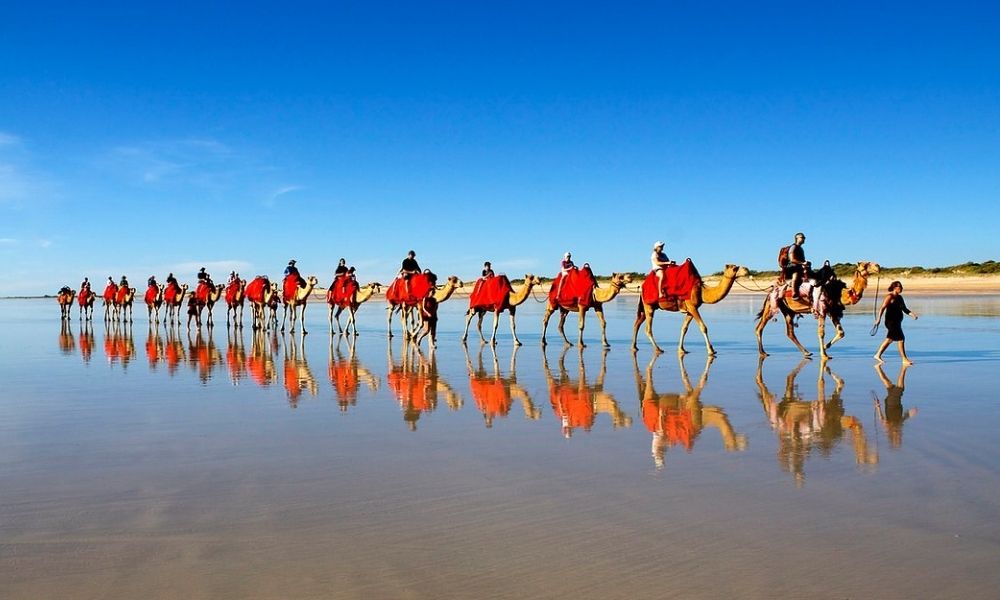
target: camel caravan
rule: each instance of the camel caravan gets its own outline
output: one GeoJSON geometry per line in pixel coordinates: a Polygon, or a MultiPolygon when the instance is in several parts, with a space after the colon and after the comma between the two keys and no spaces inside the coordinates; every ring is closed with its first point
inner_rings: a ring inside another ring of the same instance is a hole
{"type": "MultiPolygon", "coordinates": [[[[588,264],[577,267],[567,251],[543,301],[534,297],[543,280],[529,272],[517,286],[505,274],[496,274],[488,261],[471,289],[461,342],[466,343],[473,318],[481,344],[497,345],[497,333],[502,314],[507,312],[513,344],[520,347],[516,324],[516,309],[530,297],[545,303],[540,340],[544,347],[549,319],[558,312],[558,332],[565,346],[585,347],[584,334],[587,312],[592,309],[600,325],[602,347],[609,348],[603,307],[634,283],[631,274],[614,272],[602,286],[588,264]],[[566,336],[565,322],[570,313],[577,313],[578,334],[575,343],[566,336]],[[493,314],[492,333],[487,340],[482,324],[488,312],[493,314]]],[[[278,307],[283,307],[279,330],[307,334],[305,312],[319,281],[315,275],[303,277],[292,259],[279,282],[261,274],[248,281],[231,271],[227,284],[216,284],[203,267],[192,290],[169,273],[164,285],[151,276],[143,296],[150,325],[159,325],[162,308],[165,327],[182,324],[182,308],[187,305],[187,327],[214,327],[213,307],[221,300],[226,304],[226,328],[242,329],[244,305],[250,304],[252,330],[279,329],[278,307]]],[[[826,359],[829,348],[846,335],[841,323],[845,308],[861,301],[871,275],[879,273],[877,262],[858,262],[851,282],[840,281],[828,261],[815,271],[804,257],[805,235],[798,233],[793,243],[778,250],[779,278],[766,289],[755,289],[765,295],[754,329],[760,355],[766,356],[761,335],[769,322],[782,316],[787,337],[804,356],[812,356],[795,335],[796,318],[812,314],[816,320],[820,355],[826,359]],[[825,338],[826,320],[830,320],[837,333],[827,342],[825,338]]],[[[341,258],[325,294],[330,335],[359,336],[355,317],[360,307],[385,290],[386,336],[393,338],[393,320],[397,314],[403,339],[419,343],[427,336],[431,346],[436,346],[438,307],[465,287],[455,274],[441,279],[430,269],[421,269],[412,250],[402,262],[398,274],[388,286],[375,281],[360,285],[355,270],[341,258]],[[346,310],[346,327],[340,320],[346,310]]],[[[704,340],[707,356],[717,355],[700,310],[725,299],[738,279],[750,275],[746,266],[725,264],[718,283],[707,285],[690,258],[679,265],[665,256],[663,241],[653,245],[651,269],[636,290],[638,298],[630,348],[637,353],[640,327],[657,355],[664,352],[653,336],[652,322],[657,310],[682,314],[676,353],[686,355],[685,337],[692,322],[696,324],[704,340]]],[[[110,277],[102,295],[105,321],[132,323],[132,304],[136,291],[124,276],[117,283],[110,277]]],[[[66,285],[57,295],[63,321],[69,319],[74,300],[78,305],[80,320],[92,320],[96,294],[85,277],[78,293],[66,285]]]]}

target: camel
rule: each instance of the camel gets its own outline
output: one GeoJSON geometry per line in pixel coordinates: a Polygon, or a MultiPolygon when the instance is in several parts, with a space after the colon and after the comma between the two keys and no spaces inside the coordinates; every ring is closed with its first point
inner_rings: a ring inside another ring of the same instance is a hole
{"type": "Polygon", "coordinates": [[[692,321],[696,322],[705,340],[707,356],[715,356],[716,352],[709,338],[707,326],[700,315],[699,308],[704,304],[716,304],[727,296],[737,278],[748,275],[746,267],[730,264],[724,266],[722,280],[714,286],[707,286],[699,281],[685,298],[661,298],[655,303],[647,303],[641,294],[638,302],[637,315],[633,326],[632,351],[637,352],[637,337],[640,326],[645,322],[645,332],[656,354],[663,352],[654,339],[652,328],[654,312],[658,310],[683,313],[684,317],[681,326],[677,351],[680,355],[688,352],[684,347],[684,340],[689,326],[692,321]]]}
{"type": "Polygon", "coordinates": [[[132,323],[133,309],[133,302],[137,288],[122,286],[118,287],[114,302],[115,315],[115,319],[121,319],[123,322],[132,323]]]}
{"type": "Polygon", "coordinates": [[[692,450],[695,442],[705,427],[715,427],[720,432],[725,452],[744,451],[747,447],[747,435],[737,433],[732,427],[724,410],[717,406],[704,406],[700,398],[702,391],[707,383],[710,367],[715,357],[709,354],[697,386],[692,386],[684,363],[685,353],[678,353],[678,360],[682,382],[685,389],[684,393],[656,393],[653,380],[654,366],[661,353],[654,353],[646,368],[644,380],[640,372],[635,353],[633,356],[633,368],[643,419],[652,436],[651,451],[656,469],[663,469],[666,450],[671,446],[681,445],[688,451],[692,450]]]}
{"type": "Polygon", "coordinates": [[[353,330],[353,335],[357,337],[356,319],[356,313],[360,306],[381,291],[381,284],[376,281],[355,289],[346,297],[335,300],[332,287],[327,293],[327,302],[329,306],[329,320],[331,334],[336,321],[337,333],[341,335],[345,335],[345,329],[341,327],[339,319],[342,312],[346,309],[348,310],[348,321],[346,330],[349,334],[353,330]]]}
{"type": "MultiPolygon", "coordinates": [[[[296,321],[299,317],[299,311],[301,314],[302,332],[304,335],[308,333],[305,328],[305,312],[307,301],[314,288],[318,283],[318,279],[314,276],[309,276],[306,280],[306,287],[299,287],[296,285],[293,289],[287,282],[287,277],[282,300],[285,306],[282,322],[281,331],[285,332],[285,325],[290,313],[291,315],[291,323],[290,332],[294,334],[296,321]]],[[[295,274],[288,277],[297,277],[295,274]]]]}
{"type": "Polygon", "coordinates": [[[258,276],[245,285],[245,298],[251,303],[252,327],[254,330],[267,328],[267,321],[266,310],[271,304],[277,294],[276,287],[265,276],[258,276]]]}
{"type": "Polygon", "coordinates": [[[159,312],[163,303],[164,295],[164,287],[161,283],[157,285],[148,286],[144,296],[144,300],[147,307],[148,318],[149,322],[159,324],[159,312]]]}
{"type": "MultiPolygon", "coordinates": [[[[511,331],[515,347],[523,344],[517,339],[515,317],[516,307],[523,303],[530,295],[533,287],[541,283],[540,279],[531,274],[525,274],[524,282],[515,292],[508,283],[504,288],[500,298],[490,299],[493,303],[489,305],[473,305],[474,299],[470,294],[470,306],[466,314],[465,331],[461,341],[466,341],[470,324],[474,316],[478,316],[477,329],[481,338],[482,344],[486,342],[482,329],[483,320],[487,311],[494,313],[493,330],[490,343],[495,345],[500,315],[505,311],[509,311],[511,331]]],[[[481,284],[485,284],[486,280],[481,280],[481,284]]]]}
{"type": "Polygon", "coordinates": [[[59,348],[62,353],[68,355],[74,354],[76,345],[75,340],[68,317],[64,317],[61,322],[61,328],[59,338],[59,348]]]}
{"type": "Polygon", "coordinates": [[[541,339],[542,346],[546,346],[546,331],[548,322],[552,314],[558,310],[560,314],[558,329],[568,347],[573,345],[565,335],[564,326],[566,317],[570,311],[578,311],[578,322],[579,336],[578,343],[581,348],[587,347],[583,341],[583,335],[585,324],[585,313],[592,306],[601,326],[602,345],[606,348],[610,347],[606,334],[606,322],[603,311],[603,304],[613,300],[626,285],[632,281],[631,276],[627,274],[613,273],[610,282],[610,287],[602,288],[595,285],[591,293],[591,302],[587,304],[580,304],[577,300],[567,303],[553,303],[550,299],[543,316],[543,327],[541,339]]]}
{"type": "Polygon", "coordinates": [[[123,325],[116,321],[105,326],[105,337],[104,344],[106,357],[111,364],[120,363],[124,369],[127,368],[131,361],[136,355],[135,347],[131,329],[127,324],[123,325]]]}
{"type": "Polygon", "coordinates": [[[200,381],[206,384],[211,378],[215,366],[223,362],[222,354],[215,345],[211,332],[208,333],[207,338],[203,337],[200,329],[196,330],[195,339],[191,340],[191,333],[190,328],[187,332],[189,365],[196,370],[200,381]]]}
{"type": "Polygon", "coordinates": [[[115,313],[115,301],[118,291],[118,286],[109,277],[109,281],[104,290],[102,296],[104,311],[104,320],[107,321],[111,320],[115,313]]]}
{"type": "Polygon", "coordinates": [[[306,358],[304,341],[305,331],[299,337],[298,347],[294,335],[290,335],[290,340],[283,344],[284,350],[283,375],[285,389],[288,396],[288,401],[291,408],[297,408],[299,399],[303,391],[308,391],[311,397],[315,397],[318,393],[318,384],[310,369],[306,358]]]}
{"type": "MultiPolygon", "coordinates": [[[[258,386],[266,387],[277,381],[277,369],[275,365],[273,352],[268,347],[267,335],[263,327],[252,332],[251,347],[250,353],[246,360],[246,370],[249,376],[258,386]]],[[[275,332],[272,339],[272,348],[277,341],[275,332]]]]}
{"type": "Polygon", "coordinates": [[[814,450],[827,458],[849,431],[852,444],[855,464],[861,466],[876,465],[879,460],[877,448],[870,448],[860,419],[854,416],[846,415],[841,397],[845,382],[831,370],[826,359],[821,359],[817,381],[817,398],[811,401],[804,400],[797,390],[795,380],[802,368],[811,361],[805,356],[786,378],[784,394],[779,400],[767,387],[763,377],[764,356],[759,356],[755,378],[762,407],[772,428],[778,436],[778,461],[782,469],[791,473],[797,486],[802,486],[805,480],[804,467],[805,461],[814,450]],[[835,383],[835,389],[828,399],[825,393],[825,374],[830,374],[835,383]]]}
{"type": "Polygon", "coordinates": [[[355,355],[355,343],[348,342],[349,353],[345,359],[340,347],[341,337],[337,337],[334,344],[334,336],[330,336],[328,375],[337,397],[337,401],[341,411],[346,412],[349,407],[356,405],[359,386],[363,383],[373,392],[379,389],[381,382],[380,378],[362,365],[355,355]]]}
{"type": "Polygon", "coordinates": [[[474,369],[467,347],[465,351],[467,370],[469,375],[471,395],[477,406],[483,414],[486,428],[492,428],[495,417],[506,417],[509,413],[514,400],[519,400],[526,419],[538,420],[542,413],[534,404],[529,393],[516,380],[516,363],[517,347],[515,346],[511,359],[509,375],[504,378],[501,374],[495,348],[491,346],[493,367],[492,374],[488,374],[483,363],[483,345],[480,345],[478,356],[478,367],[474,369]]]}
{"type": "Polygon", "coordinates": [[[579,353],[578,374],[577,382],[571,380],[565,365],[565,357],[571,345],[565,345],[558,360],[559,378],[554,377],[550,368],[545,350],[542,351],[543,365],[543,373],[547,381],[552,408],[554,413],[561,421],[563,435],[567,438],[571,437],[574,428],[582,428],[588,432],[592,428],[597,414],[608,414],[613,428],[630,427],[633,419],[619,408],[617,401],[612,394],[604,389],[608,350],[602,351],[600,371],[594,384],[588,384],[582,348],[579,353]]]}
{"type": "Polygon", "coordinates": [[[230,314],[232,314],[232,326],[242,328],[242,320],[245,297],[246,281],[238,278],[231,281],[225,290],[225,300],[227,305],[226,324],[227,328],[230,327],[230,314]]]}
{"type": "Polygon", "coordinates": [[[148,360],[151,371],[156,370],[158,363],[164,360],[164,347],[162,338],[160,336],[158,326],[151,320],[148,325],[147,338],[145,347],[148,360]]]}
{"type": "Polygon", "coordinates": [[[89,363],[92,357],[93,351],[96,344],[95,338],[93,330],[93,325],[91,321],[84,321],[81,327],[79,343],[81,355],[81,357],[85,363],[89,363]]]}
{"type": "Polygon", "coordinates": [[[61,320],[69,320],[71,317],[71,310],[76,294],[75,290],[65,287],[56,295],[57,302],[60,308],[61,316],[61,320]]]}
{"type": "Polygon", "coordinates": [[[397,365],[392,355],[392,343],[390,339],[387,351],[388,364],[387,385],[399,402],[404,420],[411,431],[415,431],[420,417],[423,413],[435,410],[438,404],[438,400],[442,397],[451,410],[459,410],[464,403],[461,397],[438,373],[435,354],[431,351],[429,361],[417,345],[404,341],[403,346],[404,356],[401,364],[397,365]]]}
{"type": "Polygon", "coordinates": [[[176,322],[178,325],[181,321],[181,314],[184,298],[188,289],[188,284],[184,284],[179,286],[175,284],[168,284],[164,290],[164,303],[166,307],[166,313],[165,324],[176,322]]]}
{"type": "MultiPolygon", "coordinates": [[[[387,330],[389,339],[393,337],[391,324],[394,313],[400,312],[404,339],[410,339],[416,335],[422,322],[422,317],[417,307],[420,300],[412,294],[409,298],[401,299],[402,292],[398,296],[392,293],[396,291],[402,291],[404,279],[396,278],[385,293],[388,305],[387,330]]],[[[455,275],[448,277],[445,284],[441,286],[434,286],[433,297],[439,304],[449,299],[456,289],[462,287],[462,283],[455,275]]],[[[426,272],[415,275],[411,278],[411,289],[415,289],[419,285],[429,285],[427,278],[432,273],[426,272]]]]}
{"type": "Polygon", "coordinates": [[[231,381],[234,386],[238,386],[240,382],[246,375],[246,353],[243,340],[242,329],[237,331],[235,327],[233,330],[227,331],[227,339],[228,343],[225,358],[231,381]]]}
{"type": "Polygon", "coordinates": [[[80,291],[77,297],[77,301],[79,305],[79,320],[92,320],[93,316],[93,308],[97,294],[91,290],[88,286],[80,291]]]}
{"type": "Polygon", "coordinates": [[[266,306],[269,310],[268,324],[276,329],[277,327],[277,311],[278,307],[282,302],[281,298],[282,294],[276,281],[270,284],[271,294],[266,306]]]}
{"type": "MultiPolygon", "coordinates": [[[[211,328],[214,327],[213,312],[215,304],[223,297],[225,286],[221,284],[216,284],[208,291],[207,298],[204,304],[198,303],[198,325],[200,328],[202,310],[207,309],[207,327],[211,328]]],[[[227,325],[228,323],[228,312],[227,314],[227,325]]]]}
{"type": "MultiPolygon", "coordinates": [[[[841,324],[844,308],[860,301],[867,286],[869,275],[878,273],[880,266],[873,262],[858,262],[852,283],[849,288],[837,279],[835,283],[840,289],[839,293],[831,286],[827,286],[835,297],[829,298],[825,290],[821,298],[821,312],[816,315],[820,353],[823,358],[829,358],[827,351],[831,346],[844,337],[845,333],[841,324]],[[836,329],[836,336],[829,342],[825,344],[825,320],[828,315],[836,329]]],[[[813,312],[813,308],[808,294],[803,294],[801,299],[785,297],[786,286],[776,286],[767,297],[761,310],[757,315],[755,330],[760,356],[766,356],[762,341],[762,334],[768,322],[780,313],[784,317],[787,336],[806,358],[812,355],[799,341],[794,332],[796,316],[813,312]]]]}

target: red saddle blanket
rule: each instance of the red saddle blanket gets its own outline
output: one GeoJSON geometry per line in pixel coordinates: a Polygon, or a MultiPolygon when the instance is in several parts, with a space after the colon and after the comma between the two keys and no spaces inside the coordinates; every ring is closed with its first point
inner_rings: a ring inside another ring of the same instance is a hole
{"type": "Polygon", "coordinates": [[[209,283],[202,279],[197,285],[195,293],[196,298],[198,302],[204,304],[208,302],[210,293],[212,291],[212,287],[209,283]]]}
{"type": "Polygon", "coordinates": [[[225,291],[225,300],[229,305],[234,304],[237,300],[237,296],[240,290],[242,284],[241,280],[234,280],[233,282],[229,283],[225,291]]]}
{"type": "Polygon", "coordinates": [[[260,303],[264,303],[264,296],[266,288],[270,287],[270,283],[268,279],[263,277],[256,277],[246,286],[245,293],[246,298],[253,302],[260,303]]]}
{"type": "Polygon", "coordinates": [[[590,268],[585,267],[569,271],[565,276],[560,272],[553,281],[549,292],[548,299],[550,305],[572,306],[577,304],[586,307],[591,305],[593,296],[593,290],[596,286],[596,280],[590,268]]]}
{"type": "Polygon", "coordinates": [[[470,389],[477,406],[484,415],[491,419],[497,417],[505,417],[509,414],[512,403],[512,396],[503,381],[490,377],[471,376],[470,381],[470,389]]]}
{"type": "Polygon", "coordinates": [[[502,309],[512,290],[512,285],[505,275],[481,278],[476,283],[470,297],[470,308],[493,311],[502,309]]]}
{"type": "Polygon", "coordinates": [[[144,295],[144,300],[146,304],[154,304],[157,300],[159,293],[159,288],[156,286],[148,286],[146,291],[144,295]]]}
{"type": "Polygon", "coordinates": [[[129,288],[123,286],[118,288],[115,294],[115,298],[114,300],[116,304],[122,304],[126,301],[126,296],[129,290],[129,288]]]}
{"type": "Polygon", "coordinates": [[[296,298],[297,293],[301,279],[299,275],[293,273],[286,276],[283,281],[283,293],[282,300],[286,303],[296,298]]]}
{"type": "Polygon", "coordinates": [[[563,421],[564,427],[575,428],[579,427],[588,431],[593,427],[595,416],[595,408],[589,391],[584,387],[574,384],[564,384],[560,383],[550,387],[550,401],[555,415],[563,421]]]}
{"type": "Polygon", "coordinates": [[[77,299],[80,306],[84,306],[88,304],[89,300],[90,290],[88,289],[84,289],[79,292],[77,299]]]}
{"type": "Polygon", "coordinates": [[[176,304],[179,295],[182,291],[180,287],[173,284],[167,284],[167,285],[164,291],[164,301],[170,304],[176,304]]]}
{"type": "Polygon", "coordinates": [[[356,280],[345,276],[338,276],[334,281],[327,293],[327,302],[339,306],[348,306],[353,299],[355,294],[359,289],[359,285],[356,280]]]}
{"type": "Polygon", "coordinates": [[[118,290],[118,286],[114,284],[108,284],[104,290],[103,295],[103,299],[107,302],[114,302],[118,290]]]}
{"type": "Polygon", "coordinates": [[[406,294],[406,283],[404,279],[398,278],[394,280],[387,290],[386,295],[387,301],[392,304],[399,304],[416,305],[419,300],[427,296],[435,287],[431,280],[428,273],[420,273],[412,275],[409,281],[409,295],[406,294]]]}
{"type": "Polygon", "coordinates": [[[657,291],[657,275],[655,271],[651,271],[644,281],[642,288],[642,299],[645,304],[655,304],[661,297],[668,298],[674,297],[681,298],[689,297],[690,291],[703,282],[692,260],[688,259],[680,265],[665,267],[663,281],[662,290],[657,291]]]}

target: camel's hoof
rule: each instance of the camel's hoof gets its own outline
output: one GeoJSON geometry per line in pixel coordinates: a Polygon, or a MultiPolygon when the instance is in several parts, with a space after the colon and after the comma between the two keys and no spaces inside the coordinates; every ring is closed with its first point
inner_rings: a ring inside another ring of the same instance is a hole
{"type": "Polygon", "coordinates": [[[521,346],[523,345],[520,341],[515,339],[514,341],[514,345],[517,346],[521,346]]]}
{"type": "Polygon", "coordinates": [[[303,329],[302,331],[302,335],[307,335],[308,333],[309,332],[303,329]]]}
{"type": "Polygon", "coordinates": [[[664,352],[661,348],[657,347],[654,347],[654,353],[657,355],[663,354],[664,352]]]}
{"type": "Polygon", "coordinates": [[[634,344],[631,348],[631,350],[634,354],[638,352],[638,347],[635,345],[634,344]]]}
{"type": "Polygon", "coordinates": [[[804,352],[803,355],[804,357],[808,358],[813,356],[813,353],[806,351],[808,352],[804,352]]]}
{"type": "Polygon", "coordinates": [[[679,356],[680,355],[685,355],[689,353],[690,352],[683,348],[678,348],[677,352],[679,356]]]}

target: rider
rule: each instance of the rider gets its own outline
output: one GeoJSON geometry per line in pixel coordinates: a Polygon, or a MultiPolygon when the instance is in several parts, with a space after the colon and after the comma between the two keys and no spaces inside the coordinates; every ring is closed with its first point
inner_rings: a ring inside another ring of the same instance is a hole
{"type": "Polygon", "coordinates": [[[804,234],[800,232],[795,234],[793,245],[783,248],[779,255],[779,265],[783,276],[786,280],[791,278],[792,294],[792,298],[799,298],[799,290],[804,277],[807,276],[809,264],[806,260],[803,248],[802,247],[806,239],[804,234]]]}
{"type": "Polygon", "coordinates": [[[489,261],[485,261],[482,273],[483,278],[496,276],[489,261]]]}
{"type": "Polygon", "coordinates": [[[212,286],[213,284],[211,276],[206,272],[206,267],[201,267],[197,275],[197,279],[201,282],[204,281],[207,285],[212,286]]]}
{"type": "Polygon", "coordinates": [[[407,297],[410,297],[410,279],[412,275],[420,273],[421,270],[415,258],[415,252],[411,250],[407,253],[407,257],[402,261],[399,276],[403,278],[407,297]]]}
{"type": "Polygon", "coordinates": [[[87,278],[86,276],[82,282],[81,281],[80,290],[81,292],[85,291],[89,291],[91,287],[88,276],[87,278]]]}
{"type": "Polygon", "coordinates": [[[298,287],[305,287],[306,283],[304,279],[299,272],[295,265],[297,260],[291,259],[288,264],[284,271],[284,276],[295,275],[298,280],[298,287]]]}
{"type": "Polygon", "coordinates": [[[127,279],[125,275],[123,275],[119,284],[119,287],[129,288],[129,284],[127,279]]]}
{"type": "Polygon", "coordinates": [[[168,273],[166,280],[167,285],[174,288],[175,292],[181,289],[173,273],[168,273]]]}
{"type": "Polygon", "coordinates": [[[556,299],[558,300],[561,295],[561,291],[567,277],[570,272],[576,269],[576,267],[571,258],[571,252],[566,252],[562,261],[560,269],[561,276],[559,285],[557,289],[556,299]]]}
{"type": "Polygon", "coordinates": [[[661,240],[654,243],[651,258],[651,262],[653,270],[657,275],[657,279],[658,283],[657,288],[660,297],[664,297],[663,286],[663,279],[666,267],[675,265],[676,263],[670,260],[663,250],[665,244],[661,240]]]}
{"type": "Polygon", "coordinates": [[[155,287],[157,286],[157,282],[155,276],[156,275],[152,275],[148,278],[147,283],[147,287],[155,287]]]}

